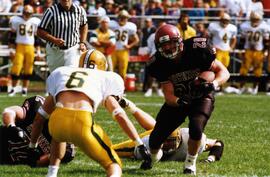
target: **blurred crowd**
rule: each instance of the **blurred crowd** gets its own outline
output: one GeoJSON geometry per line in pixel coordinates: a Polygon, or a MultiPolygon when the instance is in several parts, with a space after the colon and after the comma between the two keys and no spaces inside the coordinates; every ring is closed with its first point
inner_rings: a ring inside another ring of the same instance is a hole
{"type": "MultiPolygon", "coordinates": [[[[188,11],[188,16],[195,16],[199,17],[204,16],[215,16],[218,8],[223,8],[228,9],[228,11],[231,16],[244,17],[249,15],[251,11],[258,11],[263,14],[264,9],[265,11],[265,17],[269,17],[270,13],[270,4],[269,0],[73,0],[73,2],[82,6],[83,6],[86,11],[88,15],[113,15],[118,14],[119,10],[125,9],[129,11],[132,16],[139,15],[162,15],[179,16],[184,7],[184,11],[188,11]],[[199,9],[188,9],[190,8],[201,8],[199,9]]],[[[22,12],[23,5],[29,4],[33,6],[36,14],[41,14],[49,7],[54,3],[54,0],[0,0],[0,12],[22,12]]]]}

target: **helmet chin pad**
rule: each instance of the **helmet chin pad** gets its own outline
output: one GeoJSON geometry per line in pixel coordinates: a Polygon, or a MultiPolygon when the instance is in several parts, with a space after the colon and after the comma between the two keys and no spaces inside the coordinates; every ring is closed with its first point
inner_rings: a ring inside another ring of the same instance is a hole
{"type": "Polygon", "coordinates": [[[171,42],[168,42],[161,44],[159,48],[158,49],[158,50],[163,57],[170,59],[175,59],[181,51],[180,48],[180,43],[173,41],[169,41],[171,42]]]}

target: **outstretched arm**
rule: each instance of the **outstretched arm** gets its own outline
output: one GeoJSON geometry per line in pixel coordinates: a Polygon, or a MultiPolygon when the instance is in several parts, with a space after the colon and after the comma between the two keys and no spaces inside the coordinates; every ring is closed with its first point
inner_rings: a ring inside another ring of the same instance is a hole
{"type": "Polygon", "coordinates": [[[146,130],[150,130],[154,128],[156,122],[154,118],[149,114],[144,111],[135,105],[132,101],[128,99],[123,97],[124,98],[120,98],[118,101],[121,107],[128,111],[134,116],[137,121],[141,126],[142,127],[146,130]]]}

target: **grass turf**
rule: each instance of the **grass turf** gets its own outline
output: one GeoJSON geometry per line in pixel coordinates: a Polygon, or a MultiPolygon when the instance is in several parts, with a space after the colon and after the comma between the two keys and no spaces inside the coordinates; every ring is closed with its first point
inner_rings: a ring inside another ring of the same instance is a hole
{"type": "MultiPolygon", "coordinates": [[[[223,140],[225,144],[224,154],[221,161],[211,164],[207,164],[199,162],[207,156],[207,152],[199,156],[197,164],[197,176],[270,176],[270,152],[269,148],[270,142],[270,97],[262,95],[253,96],[249,95],[224,95],[216,97],[215,109],[206,127],[205,132],[209,138],[215,138],[223,140]]],[[[129,159],[123,159],[123,177],[137,177],[141,176],[154,177],[178,177],[182,175],[183,162],[163,162],[155,164],[152,170],[146,171],[139,170],[140,162],[129,159]]],[[[61,165],[58,175],[59,177],[70,176],[82,177],[87,176],[94,177],[105,176],[105,172],[97,163],[90,159],[78,149],[75,159],[70,163],[66,165],[61,165]]],[[[95,116],[96,122],[102,126],[111,138],[113,143],[117,143],[127,139],[127,136],[123,133],[118,125],[102,107],[95,116]]],[[[0,166],[0,177],[24,177],[45,176],[47,172],[47,168],[31,168],[27,166],[20,165],[16,166],[0,166]]],[[[127,94],[128,98],[133,101],[141,108],[153,116],[156,115],[164,99],[157,97],[145,98],[141,92],[127,94]]],[[[6,107],[11,105],[22,104],[24,98],[20,96],[10,98],[4,94],[0,94],[0,113],[6,107]]],[[[139,133],[143,131],[131,116],[130,117],[138,129],[139,133]]],[[[187,126],[188,120],[182,126],[187,126]]]]}

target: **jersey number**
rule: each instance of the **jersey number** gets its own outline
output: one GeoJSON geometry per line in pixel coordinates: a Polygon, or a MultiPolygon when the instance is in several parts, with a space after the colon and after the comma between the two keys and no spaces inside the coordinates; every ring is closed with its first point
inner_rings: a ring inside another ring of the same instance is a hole
{"type": "Polygon", "coordinates": [[[225,42],[223,43],[227,43],[228,39],[227,33],[225,33],[223,37],[222,36],[222,40],[225,42]]]}
{"type": "Polygon", "coordinates": [[[20,24],[19,27],[19,34],[23,36],[24,34],[25,36],[27,32],[29,35],[30,36],[34,35],[33,34],[33,26],[32,25],[27,29],[25,24],[20,24]]]}
{"type": "Polygon", "coordinates": [[[128,36],[128,32],[126,31],[122,31],[122,32],[118,30],[115,30],[116,36],[116,41],[125,41],[126,40],[128,36]]]}
{"type": "Polygon", "coordinates": [[[260,39],[261,33],[258,31],[254,32],[250,31],[247,32],[248,40],[250,42],[254,41],[252,42],[258,42],[260,39]]]}
{"type": "Polygon", "coordinates": [[[85,81],[83,77],[83,76],[87,76],[88,74],[86,72],[80,71],[77,71],[73,72],[70,76],[70,77],[68,81],[67,80],[66,87],[69,88],[78,88],[83,86],[81,85],[83,85],[85,81]]]}

